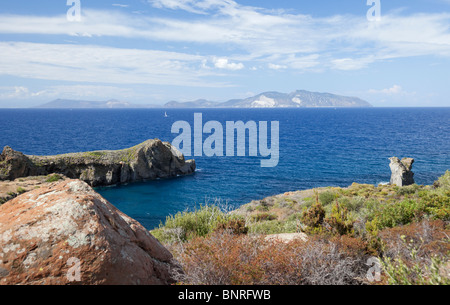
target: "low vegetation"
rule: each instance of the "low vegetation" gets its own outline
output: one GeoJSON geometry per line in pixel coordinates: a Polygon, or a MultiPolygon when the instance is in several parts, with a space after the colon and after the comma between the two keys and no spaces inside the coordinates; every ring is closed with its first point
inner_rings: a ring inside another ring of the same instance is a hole
{"type": "Polygon", "coordinates": [[[52,174],[47,176],[46,182],[50,183],[59,181],[59,180],[63,179],[61,175],[56,174],[52,174]]]}
{"type": "Polygon", "coordinates": [[[413,185],[405,187],[386,185],[379,186],[355,184],[347,188],[326,188],[288,193],[255,201],[231,212],[214,205],[201,206],[197,211],[180,213],[167,218],[166,222],[152,233],[171,250],[185,273],[176,275],[180,283],[189,284],[265,284],[269,285],[288,284],[450,284],[450,171],[430,186],[413,185]],[[264,236],[279,233],[307,233],[308,241],[298,240],[287,242],[268,240],[264,236]],[[368,269],[367,260],[376,257],[380,263],[382,273],[379,281],[371,282],[367,276],[368,269]]]}
{"type": "Polygon", "coordinates": [[[0,205],[1,205],[27,192],[37,188],[40,188],[42,184],[48,183],[55,182],[66,179],[64,176],[57,174],[51,174],[47,176],[34,176],[19,178],[13,181],[0,181],[0,205]]]}
{"type": "Polygon", "coordinates": [[[365,260],[353,253],[348,253],[348,247],[358,247],[357,241],[345,238],[337,238],[331,242],[325,238],[319,236],[306,242],[297,240],[290,243],[285,243],[278,241],[266,241],[262,236],[238,235],[223,231],[214,231],[207,237],[198,237],[185,244],[172,244],[170,250],[174,253],[185,273],[175,275],[181,284],[205,285],[287,285],[310,284],[360,284],[358,277],[363,271],[365,260]]]}
{"type": "Polygon", "coordinates": [[[203,205],[193,212],[184,212],[176,214],[177,215],[167,217],[164,225],[161,224],[160,228],[152,231],[152,234],[162,242],[168,244],[178,242],[185,242],[198,237],[204,237],[211,233],[211,232],[223,230],[230,230],[239,234],[242,233],[247,233],[247,229],[245,226],[245,221],[243,217],[226,213],[226,209],[218,202],[214,205],[203,205]]]}
{"type": "Polygon", "coordinates": [[[24,188],[20,187],[18,187],[16,191],[17,194],[20,195],[26,192],[27,192],[24,188]]]}

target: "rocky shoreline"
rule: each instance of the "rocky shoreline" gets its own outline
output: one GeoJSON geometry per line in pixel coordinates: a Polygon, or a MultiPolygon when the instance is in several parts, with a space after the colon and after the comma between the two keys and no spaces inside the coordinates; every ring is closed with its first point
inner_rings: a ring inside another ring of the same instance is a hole
{"type": "MultiPolygon", "coordinates": [[[[24,284],[29,285],[69,285],[73,284],[96,285],[100,284],[123,285],[159,284],[166,285],[176,283],[184,272],[183,266],[174,259],[171,246],[164,243],[159,235],[166,229],[149,231],[136,221],[121,212],[97,193],[91,186],[106,181],[104,172],[97,169],[108,165],[113,166],[120,156],[135,150],[137,157],[129,159],[136,163],[144,161],[166,160],[163,165],[150,162],[146,168],[154,171],[148,174],[139,171],[138,166],[132,169],[142,177],[156,175],[154,169],[167,167],[158,175],[186,174],[195,169],[195,163],[185,162],[182,155],[171,149],[170,145],[155,140],[146,142],[134,148],[115,152],[102,151],[95,163],[92,153],[74,154],[50,157],[27,156],[5,148],[2,161],[13,169],[22,168],[22,171],[9,171],[10,175],[24,174],[58,165],[61,172],[70,173],[69,169],[79,169],[87,165],[93,166],[96,179],[87,179],[91,184],[59,174],[17,178],[13,181],[0,182],[0,197],[7,193],[13,197],[0,207],[0,285],[24,284]],[[73,160],[63,166],[60,160],[73,160]],[[188,168],[183,172],[182,167],[188,168]]],[[[246,225],[255,224],[248,227],[253,234],[264,236],[265,241],[271,243],[309,243],[308,230],[299,221],[305,207],[314,207],[314,202],[320,202],[325,206],[324,213],[330,213],[333,202],[345,205],[360,212],[365,201],[377,198],[382,203],[406,199],[411,194],[418,194],[418,190],[432,191],[434,187],[412,185],[410,189],[401,187],[411,182],[413,159],[391,158],[392,181],[401,181],[402,185],[391,184],[386,186],[361,185],[355,184],[346,188],[324,188],[285,193],[247,204],[229,214],[237,219],[246,219],[246,225]]],[[[352,228],[360,230],[364,223],[360,221],[352,224],[352,228]]],[[[226,225],[240,225],[239,220],[226,225]]]]}

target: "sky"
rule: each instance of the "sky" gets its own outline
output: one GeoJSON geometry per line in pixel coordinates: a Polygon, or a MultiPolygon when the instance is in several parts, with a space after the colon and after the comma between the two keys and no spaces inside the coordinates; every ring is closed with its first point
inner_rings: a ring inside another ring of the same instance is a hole
{"type": "Polygon", "coordinates": [[[360,97],[379,107],[450,107],[450,0],[344,0],[334,1],[280,0],[276,1],[228,0],[34,0],[0,0],[0,108],[17,108],[35,106],[58,98],[95,101],[114,99],[137,104],[162,104],[174,100],[182,102],[203,99],[221,102],[233,99],[250,97],[269,90],[288,93],[298,90],[332,93],[360,97]]]}

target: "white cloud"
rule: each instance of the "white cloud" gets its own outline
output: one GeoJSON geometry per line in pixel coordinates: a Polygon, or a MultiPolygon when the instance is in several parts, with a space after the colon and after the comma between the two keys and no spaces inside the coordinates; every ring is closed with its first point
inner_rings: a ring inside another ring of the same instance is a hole
{"type": "Polygon", "coordinates": [[[215,67],[221,69],[234,70],[232,71],[241,70],[245,67],[244,66],[242,63],[233,63],[229,62],[229,60],[225,58],[215,58],[213,59],[214,65],[215,67]]]}
{"type": "Polygon", "coordinates": [[[279,65],[271,63],[269,63],[268,66],[269,69],[276,70],[286,69],[287,67],[288,66],[279,65]]]}
{"type": "Polygon", "coordinates": [[[58,86],[52,86],[42,91],[41,94],[46,98],[59,98],[76,99],[80,99],[106,97],[121,99],[125,99],[133,97],[134,93],[132,89],[112,86],[90,85],[62,85],[58,86]]]}
{"type": "Polygon", "coordinates": [[[147,1],[156,8],[166,8],[174,10],[182,10],[193,13],[198,14],[207,14],[207,10],[208,11],[212,9],[217,9],[225,12],[237,7],[239,6],[235,1],[229,0],[149,0],[147,1]]]}
{"type": "Polygon", "coordinates": [[[23,86],[15,86],[13,87],[0,87],[0,99],[5,99],[20,98],[27,97],[29,94],[29,89],[23,86]]]}
{"type": "Polygon", "coordinates": [[[403,92],[402,87],[398,85],[394,85],[393,87],[387,89],[383,89],[382,92],[382,93],[389,94],[398,94],[403,92]]]}
{"type": "Polygon", "coordinates": [[[154,91],[150,92],[142,89],[142,87],[133,89],[126,86],[88,85],[80,84],[73,85],[65,85],[47,86],[38,90],[33,90],[29,88],[21,86],[0,86],[0,101],[20,100],[24,102],[29,102],[28,105],[36,104],[36,101],[46,102],[58,98],[79,100],[98,100],[117,99],[123,101],[135,101],[137,100],[145,102],[147,104],[151,104],[157,101],[165,101],[163,95],[154,91]]]}
{"type": "Polygon", "coordinates": [[[335,59],[331,60],[331,64],[334,69],[341,70],[358,70],[366,67],[375,60],[372,56],[367,58],[345,58],[335,59]]]}
{"type": "Polygon", "coordinates": [[[409,93],[411,92],[407,92],[399,85],[394,84],[392,87],[379,90],[374,89],[370,89],[368,92],[368,93],[372,94],[391,95],[389,96],[400,95],[414,95],[415,93],[416,92],[409,93]]]}
{"type": "MultiPolygon", "coordinates": [[[[0,33],[15,34],[35,34],[80,36],[87,37],[108,36],[144,39],[154,41],[175,42],[232,47],[243,61],[263,62],[266,66],[270,63],[298,70],[305,70],[317,67],[344,70],[354,70],[364,68],[375,62],[389,59],[429,55],[450,57],[450,33],[448,25],[450,21],[450,13],[432,14],[418,14],[407,16],[385,14],[377,24],[368,22],[364,16],[335,16],[323,18],[314,18],[308,15],[267,12],[259,8],[242,6],[231,0],[159,0],[150,2],[156,7],[185,10],[191,12],[206,13],[212,11],[210,15],[182,20],[163,17],[156,18],[143,15],[137,16],[118,12],[83,9],[83,22],[67,22],[65,15],[50,17],[7,15],[0,15],[0,33]]],[[[202,54],[209,57],[217,54],[202,54]]]]}
{"type": "Polygon", "coordinates": [[[197,69],[205,57],[174,52],[147,50],[126,49],[94,46],[62,44],[45,44],[18,42],[0,42],[0,75],[9,75],[18,77],[49,80],[119,84],[149,84],[218,87],[224,86],[224,84],[213,83],[201,77],[214,75],[212,71],[197,69]]]}
{"type": "Polygon", "coordinates": [[[198,51],[195,55],[182,52],[172,52],[153,50],[140,50],[97,46],[93,45],[45,44],[18,42],[0,42],[0,74],[20,77],[50,80],[79,81],[112,84],[149,84],[195,86],[229,86],[223,83],[212,83],[209,76],[222,77],[229,73],[251,67],[263,69],[306,71],[346,70],[358,70],[367,68],[376,62],[415,56],[435,56],[450,57],[450,13],[402,15],[384,14],[380,22],[374,23],[368,22],[364,16],[350,16],[313,17],[308,15],[287,13],[283,11],[268,11],[261,8],[241,5],[231,0],[149,0],[154,7],[173,10],[184,10],[195,15],[183,20],[166,17],[150,17],[144,14],[138,15],[115,11],[83,9],[83,22],[68,22],[65,15],[53,16],[32,16],[0,14],[0,34],[62,35],[88,37],[88,41],[96,42],[96,37],[115,37],[153,41],[161,43],[180,43],[198,51]],[[232,54],[224,57],[222,50],[231,50],[232,54]]]}

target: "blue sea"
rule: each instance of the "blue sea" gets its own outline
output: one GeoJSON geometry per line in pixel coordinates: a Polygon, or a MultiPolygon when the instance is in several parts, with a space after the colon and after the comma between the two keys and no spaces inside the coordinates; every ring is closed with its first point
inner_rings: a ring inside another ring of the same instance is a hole
{"type": "Polygon", "coordinates": [[[26,154],[44,155],[97,150],[112,150],[130,147],[149,139],[157,138],[171,142],[177,135],[171,133],[172,123],[180,120],[189,121],[193,125],[194,113],[202,113],[204,122],[214,120],[221,122],[225,126],[225,121],[257,121],[280,121],[280,164],[274,168],[260,168],[260,157],[195,157],[198,170],[194,175],[167,180],[160,180],[98,189],[99,193],[125,213],[141,222],[148,229],[156,228],[168,215],[220,199],[231,207],[237,207],[250,201],[285,192],[324,186],[348,186],[354,182],[376,184],[390,181],[389,156],[416,158],[413,168],[417,184],[431,184],[450,167],[450,108],[395,108],[339,109],[213,109],[79,110],[0,109],[0,146],[9,146],[26,154]],[[164,117],[166,111],[169,117],[164,117]]]}

